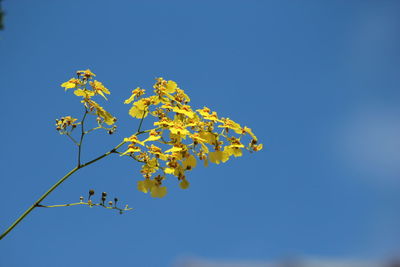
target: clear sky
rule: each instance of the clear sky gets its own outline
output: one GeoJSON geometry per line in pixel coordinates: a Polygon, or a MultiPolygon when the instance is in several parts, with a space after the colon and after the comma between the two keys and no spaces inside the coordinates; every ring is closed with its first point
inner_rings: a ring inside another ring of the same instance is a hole
{"type": "Polygon", "coordinates": [[[113,156],[82,170],[51,194],[44,204],[75,202],[91,188],[98,192],[105,191],[136,209],[121,216],[103,209],[80,207],[36,209],[0,243],[0,266],[14,267],[37,266],[43,267],[98,266],[172,266],[185,259],[242,261],[247,260],[268,261],[294,257],[350,258],[375,260],[391,258],[400,253],[400,86],[400,2],[396,1],[164,1],[95,1],[5,0],[2,5],[6,13],[4,30],[0,32],[0,107],[2,118],[0,161],[0,229],[4,229],[56,181],[75,165],[76,151],[69,139],[58,134],[54,127],[55,119],[64,115],[81,116],[80,100],[65,91],[59,85],[73,76],[76,70],[90,68],[112,93],[106,106],[118,119],[118,132],[113,136],[97,133],[87,139],[82,157],[87,160],[99,155],[136,130],[138,121],[128,117],[129,107],[122,103],[138,85],[150,90],[156,76],[174,80],[192,97],[192,107],[202,108],[205,104],[220,114],[252,128],[264,145],[263,151],[232,160],[223,165],[197,168],[189,174],[191,189],[181,190],[173,179],[168,182],[169,194],[163,199],[154,199],[136,190],[136,181],[140,179],[139,166],[126,159],[113,156]]]}

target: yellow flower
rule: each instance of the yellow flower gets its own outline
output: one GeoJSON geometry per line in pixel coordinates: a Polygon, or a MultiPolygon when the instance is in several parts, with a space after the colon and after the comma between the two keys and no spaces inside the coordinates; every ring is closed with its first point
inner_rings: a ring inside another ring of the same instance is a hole
{"type": "Polygon", "coordinates": [[[204,119],[209,120],[215,122],[222,122],[218,117],[216,112],[214,110],[211,114],[211,110],[209,108],[205,107],[202,108],[204,109],[200,109],[196,110],[204,119]]]}
{"type": "Polygon", "coordinates": [[[121,154],[121,156],[129,154],[132,154],[136,152],[141,152],[141,151],[140,147],[135,146],[134,144],[130,144],[129,146],[128,144],[128,149],[124,152],[121,154]]]}
{"type": "Polygon", "coordinates": [[[160,78],[156,78],[156,82],[153,87],[154,87],[156,94],[160,95],[161,96],[167,94],[171,94],[175,92],[177,88],[177,84],[173,81],[168,81],[168,82],[161,77],[160,78]]]}
{"type": "Polygon", "coordinates": [[[245,126],[246,127],[242,128],[242,134],[248,133],[253,139],[257,141],[258,140],[257,138],[253,133],[251,129],[245,126]]]}
{"type": "Polygon", "coordinates": [[[181,122],[179,121],[175,121],[172,126],[168,127],[169,131],[170,129],[171,134],[176,135],[180,137],[185,139],[187,137],[185,136],[190,134],[190,132],[186,129],[187,125],[185,125],[181,122]]]}
{"type": "Polygon", "coordinates": [[[131,142],[133,144],[139,144],[143,146],[144,146],[144,142],[142,142],[138,139],[136,134],[133,134],[133,135],[127,138],[124,138],[124,142],[131,142]]]}
{"type": "Polygon", "coordinates": [[[240,125],[237,123],[233,121],[228,118],[224,118],[222,119],[223,125],[220,125],[217,127],[224,128],[227,130],[230,129],[234,130],[237,134],[241,134],[242,133],[242,129],[240,125]]]}
{"type": "Polygon", "coordinates": [[[77,96],[81,96],[86,100],[90,99],[95,93],[93,91],[84,89],[78,89],[74,91],[74,94],[77,96]]]}
{"type": "Polygon", "coordinates": [[[80,80],[75,78],[71,78],[70,80],[61,84],[62,85],[60,86],[65,88],[65,90],[73,88],[77,88],[77,86],[81,84],[81,81],[80,80]]]}
{"type": "Polygon", "coordinates": [[[181,144],[177,144],[175,145],[171,148],[165,151],[165,153],[171,153],[181,151],[183,150],[183,146],[182,148],[181,144]]]}
{"type": "Polygon", "coordinates": [[[84,78],[89,79],[97,75],[95,75],[95,74],[90,71],[90,69],[86,69],[88,70],[81,70],[77,71],[77,75],[80,76],[84,76],[84,78]]]}
{"type": "Polygon", "coordinates": [[[241,148],[244,148],[244,146],[240,141],[238,138],[232,137],[227,139],[232,144],[230,145],[229,145],[224,148],[224,152],[225,152],[230,156],[234,155],[236,157],[242,156],[242,152],[241,148]]]}
{"type": "Polygon", "coordinates": [[[166,85],[166,92],[171,94],[175,92],[177,88],[177,83],[171,80],[169,80],[166,85]]]}
{"type": "Polygon", "coordinates": [[[182,179],[182,180],[179,184],[179,185],[181,189],[185,189],[189,188],[190,184],[186,179],[182,179]]]}
{"type": "Polygon", "coordinates": [[[223,151],[216,150],[218,151],[210,152],[209,155],[209,160],[214,163],[219,164],[221,162],[226,162],[229,158],[229,154],[227,152],[223,151]]]}
{"type": "Polygon", "coordinates": [[[189,157],[188,157],[182,162],[183,166],[184,169],[186,170],[190,170],[196,167],[196,159],[193,155],[189,155],[189,157]]]}
{"type": "Polygon", "coordinates": [[[229,157],[230,156],[234,155],[235,157],[239,157],[243,155],[241,148],[242,147],[244,147],[243,144],[240,148],[240,146],[234,145],[229,145],[231,146],[226,146],[224,149],[224,153],[227,153],[229,157]]]}
{"type": "Polygon", "coordinates": [[[56,119],[56,127],[57,131],[63,130],[67,128],[68,126],[72,126],[72,128],[74,128],[78,125],[75,123],[77,120],[77,119],[70,116],[65,116],[67,117],[61,117],[60,119],[56,119]]]}
{"type": "Polygon", "coordinates": [[[139,181],[137,182],[137,186],[138,190],[144,193],[147,193],[151,191],[151,190],[155,185],[155,181],[150,179],[146,179],[143,181],[139,181]]]}
{"type": "Polygon", "coordinates": [[[153,154],[158,158],[164,161],[166,161],[168,157],[168,155],[162,153],[162,152],[161,148],[158,147],[152,144],[151,146],[147,146],[148,150],[149,148],[149,153],[153,154]]]}
{"type": "Polygon", "coordinates": [[[93,109],[93,107],[96,111],[97,116],[98,116],[103,119],[106,124],[111,125],[115,123],[116,119],[115,117],[114,117],[102,107],[94,101],[93,100],[89,100],[87,103],[89,104],[90,109],[93,109]]]}
{"type": "Polygon", "coordinates": [[[132,117],[140,119],[147,117],[148,113],[149,106],[154,103],[152,98],[144,98],[134,102],[132,107],[129,111],[129,113],[132,117]]]}
{"type": "Polygon", "coordinates": [[[95,93],[99,94],[104,98],[107,100],[107,99],[104,94],[110,94],[110,91],[105,87],[104,86],[101,82],[94,80],[96,81],[91,81],[90,84],[93,89],[95,93]]]}
{"type": "Polygon", "coordinates": [[[211,111],[210,110],[209,108],[205,107],[202,108],[204,109],[199,109],[195,111],[199,112],[203,117],[205,116],[209,116],[211,111]]]}
{"type": "Polygon", "coordinates": [[[138,87],[132,91],[132,93],[131,97],[124,101],[124,104],[129,104],[135,100],[135,99],[141,97],[139,96],[144,95],[145,91],[145,90],[138,87]]]}
{"type": "Polygon", "coordinates": [[[200,133],[199,131],[199,135],[201,139],[205,140],[205,142],[209,143],[207,144],[212,144],[212,145],[216,144],[217,140],[216,142],[216,134],[212,133],[214,132],[205,131],[201,131],[200,133]]]}
{"type": "Polygon", "coordinates": [[[153,174],[154,173],[159,169],[158,164],[159,166],[157,158],[151,158],[153,159],[149,160],[142,166],[141,173],[146,177],[153,174]]]}
{"type": "Polygon", "coordinates": [[[143,143],[151,141],[156,141],[160,139],[161,137],[160,132],[155,131],[157,130],[152,129],[149,133],[149,137],[143,141],[143,143]]]}
{"type": "Polygon", "coordinates": [[[146,193],[150,192],[152,197],[159,198],[160,198],[164,197],[167,193],[167,189],[166,187],[161,185],[161,181],[165,178],[159,175],[153,180],[147,178],[143,181],[138,181],[137,186],[138,190],[144,193],[146,193]]]}
{"type": "Polygon", "coordinates": [[[151,192],[151,196],[155,198],[163,198],[167,193],[167,188],[165,186],[161,186],[155,185],[157,186],[152,187],[151,192]]]}
{"type": "Polygon", "coordinates": [[[173,107],[173,109],[172,110],[177,113],[186,115],[187,116],[190,118],[192,118],[196,115],[195,114],[191,109],[190,106],[186,105],[180,105],[182,106],[177,106],[173,107]]]}
{"type": "Polygon", "coordinates": [[[259,144],[257,145],[253,145],[252,148],[254,152],[255,150],[255,152],[259,151],[263,149],[263,144],[259,144]]]}

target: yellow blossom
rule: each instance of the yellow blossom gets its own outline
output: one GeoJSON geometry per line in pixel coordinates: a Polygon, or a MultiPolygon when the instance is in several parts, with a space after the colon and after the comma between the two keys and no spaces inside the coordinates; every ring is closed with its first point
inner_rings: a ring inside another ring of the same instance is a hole
{"type": "Polygon", "coordinates": [[[147,193],[151,191],[151,190],[155,185],[155,181],[150,179],[146,179],[143,181],[139,181],[137,182],[137,186],[138,190],[144,193],[147,193]]]}
{"type": "Polygon", "coordinates": [[[190,156],[186,158],[183,162],[183,168],[187,170],[190,170],[196,167],[196,158],[192,155],[190,155],[190,156]]]}
{"type": "Polygon", "coordinates": [[[155,131],[157,130],[152,129],[149,133],[149,137],[143,141],[143,143],[151,141],[156,141],[160,139],[161,137],[160,132],[155,131]]]}
{"type": "Polygon", "coordinates": [[[124,104],[129,104],[135,100],[135,99],[139,97],[145,93],[145,90],[138,87],[132,91],[132,96],[131,94],[130,98],[126,99],[124,102],[124,104]]]}
{"type": "Polygon", "coordinates": [[[89,69],[85,70],[81,70],[77,71],[78,76],[83,76],[84,78],[89,79],[95,76],[96,76],[93,72],[89,71],[91,70],[89,69]]]}
{"type": "Polygon", "coordinates": [[[222,118],[223,125],[219,125],[218,127],[227,129],[231,129],[235,131],[237,134],[241,134],[242,132],[241,126],[237,123],[233,121],[228,118],[224,118],[223,120],[222,118]]]}
{"type": "Polygon", "coordinates": [[[209,153],[209,160],[214,163],[218,164],[222,162],[226,162],[229,158],[229,154],[227,152],[223,151],[214,151],[209,153]]]}
{"type": "Polygon", "coordinates": [[[94,96],[95,93],[93,91],[84,89],[78,89],[74,91],[74,94],[77,96],[81,96],[85,99],[89,99],[93,96],[94,96]]]}
{"type": "Polygon", "coordinates": [[[139,144],[143,146],[144,146],[144,142],[142,142],[138,139],[136,134],[133,134],[133,135],[127,138],[124,138],[125,143],[126,142],[130,142],[134,144],[139,144]]]}
{"type": "Polygon", "coordinates": [[[102,107],[94,101],[93,100],[89,100],[88,103],[90,107],[95,109],[96,113],[99,117],[103,119],[106,124],[111,125],[115,123],[116,119],[108,112],[102,107]]]}
{"type": "Polygon", "coordinates": [[[179,184],[179,185],[181,189],[185,189],[189,188],[190,184],[186,179],[183,179],[179,184]]]}
{"type": "Polygon", "coordinates": [[[132,154],[137,152],[141,152],[141,151],[140,147],[135,146],[134,144],[131,144],[129,145],[127,150],[121,154],[121,156],[129,154],[132,154]]]}
{"type": "Polygon", "coordinates": [[[77,120],[77,119],[70,116],[65,116],[67,117],[61,117],[61,118],[56,120],[56,128],[58,131],[66,129],[68,126],[72,126],[72,128],[74,128],[78,125],[75,123],[77,120]]]}
{"type": "Polygon", "coordinates": [[[90,84],[93,89],[95,93],[99,94],[104,98],[107,100],[107,99],[104,94],[110,94],[110,91],[105,87],[104,86],[101,82],[94,80],[96,81],[91,81],[90,84]]]}
{"type": "Polygon", "coordinates": [[[165,186],[161,186],[155,185],[157,186],[152,187],[151,192],[151,196],[155,198],[163,198],[167,193],[167,188],[165,186]]]}
{"type": "Polygon", "coordinates": [[[172,110],[177,113],[186,115],[187,116],[190,118],[192,118],[196,115],[195,114],[191,109],[190,106],[186,105],[181,105],[183,106],[177,106],[173,107],[173,109],[172,110]]]}
{"type": "Polygon", "coordinates": [[[75,78],[71,78],[70,80],[61,84],[62,85],[60,86],[65,88],[65,90],[73,88],[77,88],[78,84],[79,86],[81,82],[80,80],[75,78]]]}

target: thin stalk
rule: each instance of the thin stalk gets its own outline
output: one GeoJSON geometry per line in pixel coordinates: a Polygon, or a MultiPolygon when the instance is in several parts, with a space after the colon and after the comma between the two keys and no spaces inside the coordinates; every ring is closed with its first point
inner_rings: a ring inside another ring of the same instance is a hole
{"type": "Polygon", "coordinates": [[[85,112],[83,117],[81,121],[81,135],[80,140],[78,146],[78,162],[77,166],[80,167],[81,165],[81,152],[83,139],[85,135],[84,126],[84,122],[86,117],[88,113],[88,111],[85,107],[85,112]]]}
{"type": "Polygon", "coordinates": [[[63,177],[58,181],[48,190],[32,205],[15,221],[12,224],[0,237],[0,241],[2,239],[12,230],[35,208],[39,205],[40,202],[44,199],[54,190],[70,176],[74,173],[79,169],[79,167],[75,167],[63,177]]]}
{"type": "Polygon", "coordinates": [[[31,211],[37,207],[39,207],[40,203],[52,192],[66,180],[74,173],[78,170],[91,164],[109,155],[115,151],[124,144],[126,143],[124,141],[109,151],[102,155],[86,163],[81,165],[74,168],[59,180],[51,187],[32,205],[16,220],[12,223],[10,227],[6,229],[4,233],[0,235],[0,240],[2,239],[21,222],[31,211]]]}
{"type": "Polygon", "coordinates": [[[79,143],[70,135],[71,134],[67,132],[66,135],[67,136],[68,136],[73,143],[78,146],[79,146],[79,143]]]}
{"type": "Polygon", "coordinates": [[[140,133],[141,128],[145,115],[147,111],[145,109],[142,116],[142,117],[137,130],[137,133],[140,133]]]}

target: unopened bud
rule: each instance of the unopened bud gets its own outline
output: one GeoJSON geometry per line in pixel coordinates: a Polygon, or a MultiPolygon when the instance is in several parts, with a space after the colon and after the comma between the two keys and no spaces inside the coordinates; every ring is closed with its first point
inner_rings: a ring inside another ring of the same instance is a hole
{"type": "Polygon", "coordinates": [[[113,204],[112,200],[111,202],[110,200],[108,203],[109,206],[112,206],[113,204]]]}
{"type": "Polygon", "coordinates": [[[89,190],[89,195],[88,199],[90,200],[91,196],[94,195],[95,191],[92,189],[89,190]]]}
{"type": "Polygon", "coordinates": [[[82,195],[80,198],[80,202],[83,202],[84,198],[82,195]]]}

